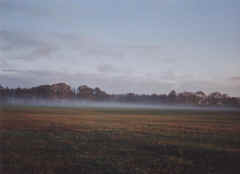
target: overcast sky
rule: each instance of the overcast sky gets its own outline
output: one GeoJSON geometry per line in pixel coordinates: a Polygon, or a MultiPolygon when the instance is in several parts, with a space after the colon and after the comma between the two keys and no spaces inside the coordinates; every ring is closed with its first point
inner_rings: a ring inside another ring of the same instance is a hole
{"type": "Polygon", "coordinates": [[[93,88],[97,86],[110,93],[123,93],[127,92],[144,93],[167,93],[174,88],[177,92],[202,90],[208,93],[215,91],[220,91],[235,96],[240,96],[240,0],[234,0],[123,0],[119,1],[113,0],[90,1],[74,0],[0,0],[0,85],[11,87],[28,87],[57,82],[65,82],[74,87],[85,84],[93,88]]]}

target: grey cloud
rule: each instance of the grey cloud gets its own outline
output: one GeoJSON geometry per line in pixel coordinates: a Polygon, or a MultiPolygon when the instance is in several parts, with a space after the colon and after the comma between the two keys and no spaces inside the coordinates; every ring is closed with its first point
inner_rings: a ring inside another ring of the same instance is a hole
{"type": "Polygon", "coordinates": [[[239,89],[240,85],[238,85],[230,83],[226,83],[217,81],[201,80],[186,80],[188,81],[184,81],[180,82],[177,89],[181,91],[185,91],[186,90],[191,91],[195,91],[202,90],[208,93],[215,92],[215,91],[224,92],[232,96],[240,96],[240,92],[239,89]]]}
{"type": "Polygon", "coordinates": [[[6,0],[0,0],[0,9],[5,10],[3,9],[7,10],[12,9],[17,9],[18,5],[17,6],[16,1],[10,0],[12,1],[6,0]]]}
{"type": "Polygon", "coordinates": [[[14,73],[17,72],[15,73],[19,72],[23,72],[21,70],[15,69],[10,69],[6,68],[8,69],[0,69],[0,71],[5,72],[11,72],[9,73],[14,72],[14,73]]]}
{"type": "Polygon", "coordinates": [[[4,30],[0,31],[0,50],[4,53],[5,53],[6,58],[12,57],[10,58],[25,59],[31,59],[38,58],[38,57],[50,55],[52,53],[57,49],[56,45],[51,44],[44,41],[34,36],[34,33],[25,33],[23,32],[19,33],[17,32],[3,31],[4,30]],[[15,51],[16,53],[18,55],[15,55],[15,51]]]}
{"type": "Polygon", "coordinates": [[[167,92],[174,86],[170,83],[169,83],[145,79],[141,77],[130,77],[126,75],[109,76],[91,73],[78,73],[72,74],[60,72],[46,71],[38,71],[14,70],[12,69],[7,71],[16,72],[18,73],[14,74],[0,74],[1,84],[5,85],[9,85],[9,87],[15,87],[19,86],[24,87],[30,87],[42,84],[50,83],[48,84],[59,82],[68,82],[71,86],[76,87],[84,84],[88,85],[92,87],[96,87],[97,86],[105,90],[110,93],[125,93],[129,92],[142,93],[150,93],[154,92],[159,93],[167,92]],[[126,84],[124,86],[121,84],[126,84]]]}
{"type": "Polygon", "coordinates": [[[178,61],[177,60],[176,58],[163,58],[161,60],[165,63],[170,64],[174,64],[178,61]]]}
{"type": "Polygon", "coordinates": [[[5,86],[14,87],[20,86],[23,87],[30,87],[39,85],[44,84],[50,84],[60,82],[65,82],[69,84],[73,87],[76,87],[80,85],[88,85],[92,87],[99,87],[108,92],[109,93],[125,93],[132,92],[141,94],[145,93],[146,94],[157,93],[159,94],[164,93],[168,93],[171,89],[175,89],[179,92],[186,91],[195,91],[202,90],[208,93],[216,91],[225,92],[231,95],[236,96],[240,96],[239,89],[239,85],[228,84],[224,85],[217,82],[197,80],[184,80],[176,84],[176,83],[166,80],[160,80],[152,79],[147,77],[139,76],[133,76],[113,74],[111,75],[95,73],[70,73],[50,71],[35,71],[31,70],[9,69],[5,69],[3,74],[0,70],[0,83],[5,86]]]}
{"type": "MultiPolygon", "coordinates": [[[[93,61],[97,63],[108,62],[105,64],[125,64],[129,67],[126,68],[120,67],[122,73],[130,73],[132,68],[129,68],[138,64],[143,64],[146,62],[145,58],[151,58],[151,54],[147,57],[141,54],[141,50],[132,48],[132,50],[126,49],[126,51],[124,47],[112,47],[109,45],[105,44],[100,40],[83,35],[78,35],[70,33],[41,33],[41,35],[37,36],[33,33],[16,32],[6,31],[1,30],[0,33],[0,49],[2,52],[1,58],[6,60],[11,59],[11,60],[16,59],[29,61],[41,58],[46,59],[64,59],[64,56],[68,58],[68,60],[71,55],[70,60],[77,59],[84,59],[88,61],[93,61]],[[139,54],[139,57],[132,58],[131,53],[135,53],[139,54]],[[70,54],[69,56],[64,53],[70,54]]],[[[120,72],[117,67],[111,67],[108,65],[101,65],[96,69],[100,72],[120,72]]],[[[169,63],[173,63],[176,59],[168,58],[162,58],[160,56],[156,63],[162,62],[165,64],[169,63]]]]}
{"type": "Polygon", "coordinates": [[[63,50],[72,52],[77,53],[81,57],[107,58],[111,58],[116,60],[122,58],[123,58],[124,54],[122,50],[113,49],[108,46],[104,46],[101,41],[97,41],[94,39],[83,35],[81,36],[72,34],[60,33],[43,33],[37,37],[35,33],[16,32],[1,30],[0,33],[0,49],[6,58],[5,59],[11,58],[12,59],[19,59],[28,60],[37,59],[40,57],[50,58],[46,56],[48,56],[59,51],[63,51],[63,50]]]}
{"type": "MultiPolygon", "coordinates": [[[[158,74],[158,79],[161,80],[169,81],[174,82],[174,83],[188,80],[192,80],[194,79],[193,75],[189,74],[182,74],[170,69],[167,71],[163,71],[159,73],[158,74]]],[[[150,77],[154,75],[155,74],[150,73],[147,73],[146,76],[150,77]]]]}
{"type": "Polygon", "coordinates": [[[198,80],[189,80],[185,81],[182,81],[178,86],[178,90],[187,91],[185,90],[195,91],[202,90],[206,92],[220,91],[219,90],[221,89],[218,89],[218,85],[216,83],[202,80],[196,81],[198,80]]]}
{"type": "Polygon", "coordinates": [[[12,65],[8,64],[5,60],[0,60],[0,68],[8,68],[12,65]]]}
{"type": "Polygon", "coordinates": [[[135,44],[137,45],[129,45],[127,48],[140,50],[149,51],[155,50],[160,48],[160,46],[159,45],[155,45],[141,44],[143,45],[137,44],[139,45],[135,44]]]}
{"type": "Polygon", "coordinates": [[[177,80],[177,77],[176,73],[175,73],[172,71],[168,71],[166,72],[162,72],[160,75],[160,79],[169,80],[177,80]]]}
{"type": "Polygon", "coordinates": [[[102,73],[113,73],[118,72],[118,69],[112,65],[108,64],[102,64],[104,65],[99,65],[97,68],[98,71],[102,73]]]}
{"type": "Polygon", "coordinates": [[[53,45],[49,45],[47,44],[43,46],[40,46],[36,48],[30,53],[24,57],[21,58],[24,59],[28,59],[26,60],[33,59],[44,58],[49,59],[52,54],[58,51],[59,47],[58,49],[57,46],[53,45]]]}
{"type": "Polygon", "coordinates": [[[7,14],[22,14],[34,16],[46,16],[51,14],[51,10],[45,6],[40,6],[39,3],[35,3],[38,1],[31,1],[7,0],[0,0],[0,14],[3,13],[6,15],[7,14]]]}
{"type": "Polygon", "coordinates": [[[39,42],[35,40],[33,40],[31,36],[26,33],[22,33],[12,32],[4,30],[1,30],[0,33],[0,49],[3,51],[10,51],[14,49],[22,48],[30,46],[34,46],[39,44],[39,42]]]}
{"type": "MultiPolygon", "coordinates": [[[[16,69],[19,67],[27,67],[27,69],[38,69],[42,66],[42,70],[49,70],[52,68],[57,69],[55,68],[61,69],[65,68],[71,71],[81,71],[81,66],[90,66],[89,71],[94,70],[97,65],[97,71],[103,73],[116,72],[120,72],[114,65],[110,66],[110,64],[102,65],[97,64],[107,62],[112,62],[114,57],[114,64],[119,63],[121,55],[121,51],[115,51],[104,45],[94,39],[85,36],[81,36],[72,34],[60,33],[40,33],[43,35],[36,35],[33,33],[17,32],[2,30],[0,33],[0,68],[4,68],[6,74],[6,68],[11,69],[16,69]],[[78,64],[80,65],[78,68],[78,64]]],[[[126,67],[120,71],[122,72],[129,72],[126,67]]]]}
{"type": "Polygon", "coordinates": [[[174,56],[170,56],[168,55],[170,54],[165,51],[170,49],[169,48],[167,49],[163,46],[156,44],[148,45],[150,44],[144,43],[143,44],[139,44],[131,45],[123,47],[123,50],[125,50],[127,56],[132,58],[133,60],[135,57],[135,59],[146,62],[155,62],[159,64],[163,64],[169,67],[170,66],[177,65],[175,64],[179,63],[178,58],[174,56]]]}
{"type": "Polygon", "coordinates": [[[61,34],[63,33],[55,33],[54,35],[58,38],[60,42],[63,41],[65,41],[69,47],[70,48],[79,53],[83,56],[87,56],[104,57],[110,57],[113,59],[125,58],[124,57],[124,51],[121,49],[113,48],[110,46],[103,43],[104,42],[100,40],[96,40],[96,39],[89,36],[81,35],[76,35],[67,33],[61,34]]]}
{"type": "Polygon", "coordinates": [[[133,71],[135,70],[125,67],[118,67],[114,65],[110,64],[101,64],[97,66],[97,71],[101,73],[110,74],[125,74],[129,75],[135,72],[133,71]]]}

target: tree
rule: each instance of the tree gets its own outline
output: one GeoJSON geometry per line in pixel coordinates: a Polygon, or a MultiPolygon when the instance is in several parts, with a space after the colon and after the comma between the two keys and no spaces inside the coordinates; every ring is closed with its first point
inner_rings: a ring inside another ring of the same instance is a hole
{"type": "Polygon", "coordinates": [[[168,94],[168,98],[170,102],[175,102],[176,100],[177,95],[175,90],[173,90],[168,94]]]}

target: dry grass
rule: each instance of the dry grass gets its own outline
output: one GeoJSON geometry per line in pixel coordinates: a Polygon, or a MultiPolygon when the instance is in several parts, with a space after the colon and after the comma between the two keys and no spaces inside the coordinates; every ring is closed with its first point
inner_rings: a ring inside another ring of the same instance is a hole
{"type": "Polygon", "coordinates": [[[240,171],[236,163],[240,158],[240,117],[239,112],[211,112],[189,111],[174,111],[123,109],[91,109],[32,107],[8,107],[0,109],[0,139],[1,143],[0,160],[0,172],[7,173],[122,173],[235,173],[239,173],[240,171]]]}

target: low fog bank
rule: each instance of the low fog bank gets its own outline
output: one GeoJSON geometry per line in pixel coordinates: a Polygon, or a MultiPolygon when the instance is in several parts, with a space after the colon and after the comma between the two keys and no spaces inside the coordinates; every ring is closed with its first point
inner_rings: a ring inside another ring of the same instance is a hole
{"type": "Polygon", "coordinates": [[[212,111],[240,111],[240,108],[235,107],[219,106],[202,106],[186,105],[180,104],[174,105],[168,104],[170,105],[164,104],[143,104],[116,102],[100,102],[83,100],[79,100],[55,99],[27,99],[13,98],[9,98],[7,101],[0,103],[1,106],[15,105],[18,106],[33,106],[54,107],[60,107],[81,108],[92,108],[115,109],[113,108],[120,109],[146,109],[167,110],[191,110],[212,111]]]}

